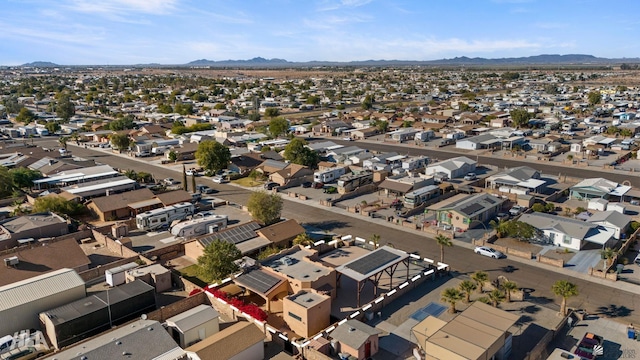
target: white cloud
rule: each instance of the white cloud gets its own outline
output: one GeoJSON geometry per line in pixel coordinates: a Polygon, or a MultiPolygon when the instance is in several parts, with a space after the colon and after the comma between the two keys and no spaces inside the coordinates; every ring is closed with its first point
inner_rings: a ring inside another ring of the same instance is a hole
{"type": "Polygon", "coordinates": [[[319,4],[318,11],[322,12],[327,11],[333,11],[346,8],[357,8],[368,4],[374,0],[337,0],[339,1],[331,0],[324,0],[319,4]]]}
{"type": "Polygon", "coordinates": [[[177,8],[178,0],[104,0],[100,1],[88,0],[69,0],[65,7],[69,10],[79,12],[99,15],[111,20],[116,21],[138,23],[145,23],[138,20],[132,20],[131,18],[141,14],[158,15],[164,15],[173,13],[177,8]]]}

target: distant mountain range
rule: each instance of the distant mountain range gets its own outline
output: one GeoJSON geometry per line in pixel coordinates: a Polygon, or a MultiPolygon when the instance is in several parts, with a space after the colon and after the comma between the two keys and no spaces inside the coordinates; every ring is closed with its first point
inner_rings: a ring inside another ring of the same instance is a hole
{"type": "MultiPolygon", "coordinates": [[[[186,64],[145,64],[129,65],[136,67],[174,67],[178,66],[197,67],[301,67],[328,66],[466,66],[494,66],[517,65],[598,65],[630,63],[640,63],[640,58],[603,58],[582,54],[569,54],[565,55],[551,54],[543,54],[534,56],[511,58],[480,58],[458,57],[446,59],[422,61],[418,60],[371,60],[344,62],[326,61],[292,62],[280,58],[267,59],[260,57],[256,57],[246,60],[226,60],[218,61],[203,59],[192,61],[186,64]]],[[[62,66],[54,63],[42,61],[38,61],[21,65],[25,67],[57,67],[62,66]]]]}

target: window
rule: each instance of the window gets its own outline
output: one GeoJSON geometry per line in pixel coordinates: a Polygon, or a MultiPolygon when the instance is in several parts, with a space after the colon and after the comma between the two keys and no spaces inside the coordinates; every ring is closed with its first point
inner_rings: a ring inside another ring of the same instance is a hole
{"type": "Polygon", "coordinates": [[[302,321],[301,317],[297,315],[290,312],[288,312],[288,315],[292,318],[297,320],[298,321],[302,321]]]}
{"type": "Polygon", "coordinates": [[[571,242],[571,237],[567,235],[565,235],[563,239],[563,244],[571,244],[572,240],[571,242]]]}

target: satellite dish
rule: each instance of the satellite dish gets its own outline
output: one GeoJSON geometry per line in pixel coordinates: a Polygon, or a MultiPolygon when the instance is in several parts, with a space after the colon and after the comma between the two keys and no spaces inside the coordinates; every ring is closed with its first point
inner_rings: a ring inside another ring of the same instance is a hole
{"type": "Polygon", "coordinates": [[[595,345],[593,348],[593,354],[597,356],[602,356],[604,352],[604,349],[602,345],[595,345]]]}
{"type": "Polygon", "coordinates": [[[140,316],[141,320],[147,320],[147,315],[145,314],[143,314],[140,316]]]}

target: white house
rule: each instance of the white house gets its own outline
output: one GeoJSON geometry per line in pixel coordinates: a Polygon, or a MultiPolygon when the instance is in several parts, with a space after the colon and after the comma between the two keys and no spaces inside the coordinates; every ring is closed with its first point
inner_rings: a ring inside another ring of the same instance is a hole
{"type": "Polygon", "coordinates": [[[426,167],[425,175],[434,175],[437,173],[445,173],[450,179],[464,177],[467,173],[474,172],[476,168],[476,162],[466,157],[457,157],[432,164],[426,167]]]}
{"type": "Polygon", "coordinates": [[[615,234],[614,230],[598,224],[562,217],[560,216],[535,212],[537,213],[523,214],[519,220],[532,226],[543,232],[555,245],[578,251],[587,243],[594,243],[604,247],[611,244],[615,234]]]}
{"type": "Polygon", "coordinates": [[[623,234],[625,234],[629,227],[632,220],[630,217],[617,211],[610,210],[596,213],[590,217],[587,221],[590,223],[603,226],[614,231],[615,231],[614,238],[620,240],[623,234]]]}

